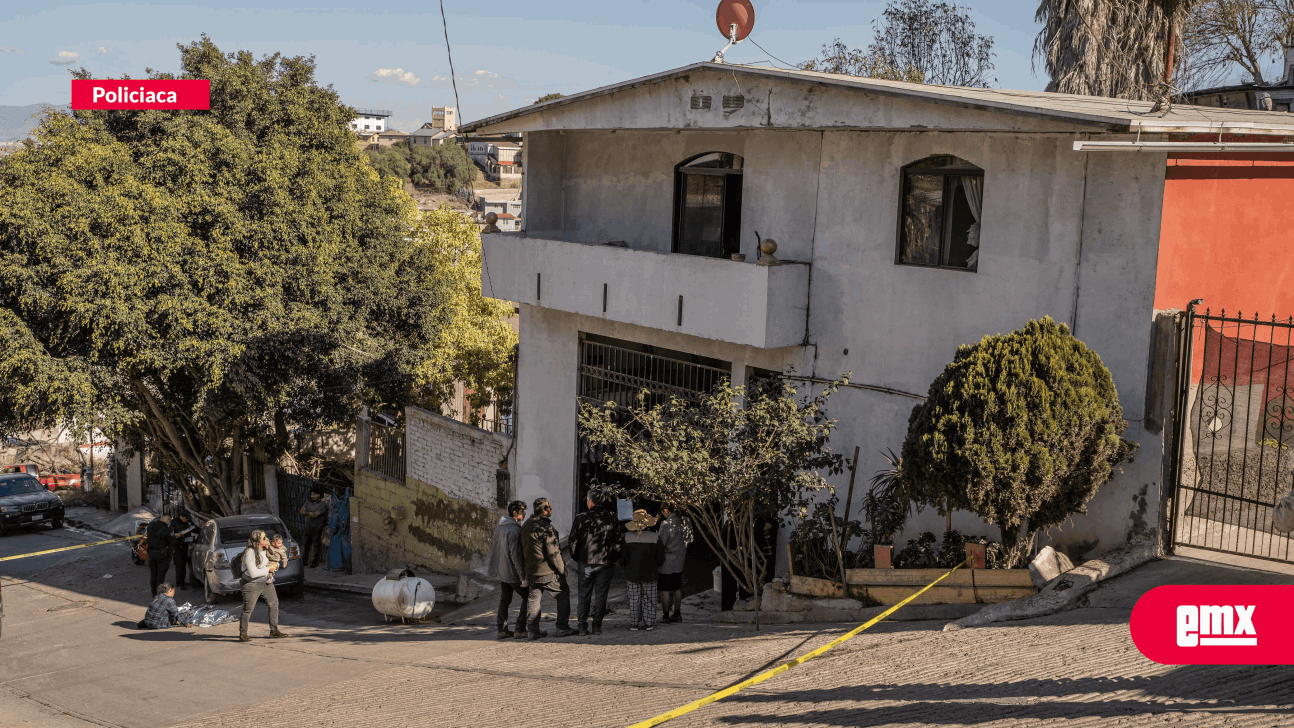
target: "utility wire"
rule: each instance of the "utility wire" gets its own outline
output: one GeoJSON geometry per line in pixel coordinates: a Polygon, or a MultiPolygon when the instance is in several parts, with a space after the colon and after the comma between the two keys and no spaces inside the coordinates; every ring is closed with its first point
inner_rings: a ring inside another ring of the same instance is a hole
{"type": "Polygon", "coordinates": [[[792,64],[790,64],[773,55],[761,46],[752,38],[748,37],[748,40],[772,59],[780,62],[787,67],[793,69],[797,67],[792,64]]]}
{"type": "Polygon", "coordinates": [[[447,20],[445,14],[443,0],[440,0],[440,7],[447,49],[447,54],[451,71],[451,82],[453,86],[456,104],[458,105],[457,113],[458,118],[462,118],[462,109],[457,90],[456,83],[456,78],[452,63],[452,51],[448,37],[447,24],[447,20]]]}

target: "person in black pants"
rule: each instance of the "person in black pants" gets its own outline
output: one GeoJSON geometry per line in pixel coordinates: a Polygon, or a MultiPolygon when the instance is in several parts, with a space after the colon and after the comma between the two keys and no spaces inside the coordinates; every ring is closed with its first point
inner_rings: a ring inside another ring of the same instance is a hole
{"type": "Polygon", "coordinates": [[[196,580],[187,578],[191,545],[196,539],[197,526],[191,520],[187,510],[180,510],[177,516],[171,525],[172,534],[173,560],[175,567],[175,584],[177,589],[194,588],[201,586],[196,580]]]}
{"type": "Polygon", "coordinates": [[[172,518],[166,514],[151,521],[146,529],[148,558],[150,573],[150,592],[156,596],[157,587],[166,581],[166,577],[173,554],[173,539],[170,525],[172,518]]]}
{"type": "Polygon", "coordinates": [[[311,567],[317,567],[322,553],[322,534],[327,524],[328,504],[323,501],[323,494],[317,490],[312,490],[309,496],[309,502],[303,505],[299,512],[305,517],[304,540],[302,546],[302,563],[303,567],[307,564],[311,567]]]}

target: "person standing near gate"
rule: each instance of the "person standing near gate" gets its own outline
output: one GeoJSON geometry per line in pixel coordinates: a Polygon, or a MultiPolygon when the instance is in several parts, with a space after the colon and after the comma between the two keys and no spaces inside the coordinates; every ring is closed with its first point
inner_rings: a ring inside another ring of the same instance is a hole
{"type": "Polygon", "coordinates": [[[146,532],[148,560],[150,573],[150,587],[151,597],[155,597],[159,585],[165,582],[172,557],[173,549],[173,539],[170,525],[172,518],[168,515],[164,515],[149,522],[146,532]]]}
{"type": "Polygon", "coordinates": [[[507,515],[502,517],[496,527],[486,575],[499,581],[500,597],[497,615],[497,635],[500,640],[515,637],[522,637],[526,635],[528,588],[524,556],[521,545],[521,521],[525,518],[526,504],[518,499],[508,505],[507,515]],[[514,630],[508,630],[508,616],[514,593],[520,597],[520,607],[514,630]]]}
{"type": "Polygon", "coordinates": [[[171,524],[173,553],[173,562],[175,566],[175,585],[177,589],[194,588],[201,586],[195,579],[190,580],[187,573],[189,562],[191,545],[196,539],[197,526],[193,523],[187,510],[182,508],[175,519],[171,524]]]}
{"type": "Polygon", "coordinates": [[[303,505],[299,512],[305,517],[304,540],[302,547],[302,564],[317,568],[322,552],[322,536],[324,528],[327,524],[328,504],[323,501],[323,493],[317,490],[312,490],[309,495],[309,502],[303,505]]]}
{"type": "Polygon", "coordinates": [[[552,507],[547,498],[538,498],[533,502],[534,511],[522,528],[522,545],[526,568],[526,574],[530,589],[526,605],[529,638],[533,640],[547,636],[547,632],[540,631],[541,605],[542,596],[546,591],[557,600],[557,614],[556,635],[560,637],[575,635],[577,631],[569,628],[570,596],[566,576],[566,568],[561,555],[558,533],[551,523],[552,507]]]}
{"type": "Polygon", "coordinates": [[[658,589],[661,603],[663,623],[681,622],[682,578],[689,538],[681,516],[674,504],[666,503],[661,506],[662,521],[658,529],[658,536],[664,550],[664,561],[659,568],[658,589]]]}
{"type": "Polygon", "coordinates": [[[577,515],[573,520],[568,540],[571,557],[579,566],[577,625],[580,637],[590,633],[588,621],[592,617],[591,634],[600,634],[609,590],[616,562],[619,558],[622,539],[622,533],[617,517],[603,506],[600,494],[590,491],[587,501],[588,510],[577,515]]]}

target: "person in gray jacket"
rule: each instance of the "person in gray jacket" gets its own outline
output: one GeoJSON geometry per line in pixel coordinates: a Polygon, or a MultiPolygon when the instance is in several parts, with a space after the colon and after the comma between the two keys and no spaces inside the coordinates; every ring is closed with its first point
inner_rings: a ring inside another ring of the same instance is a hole
{"type": "Polygon", "coordinates": [[[498,640],[526,636],[527,601],[529,593],[524,557],[521,544],[521,522],[525,519],[526,503],[515,499],[508,506],[507,515],[501,518],[495,530],[491,552],[488,563],[487,575],[499,581],[500,598],[497,616],[498,640]],[[508,617],[514,593],[520,597],[520,607],[514,631],[508,630],[508,617]]]}
{"type": "Polygon", "coordinates": [[[662,520],[658,530],[658,538],[664,549],[664,561],[660,567],[657,582],[662,612],[662,623],[681,622],[682,574],[684,568],[688,541],[682,518],[673,504],[662,504],[661,510],[662,520]]]}

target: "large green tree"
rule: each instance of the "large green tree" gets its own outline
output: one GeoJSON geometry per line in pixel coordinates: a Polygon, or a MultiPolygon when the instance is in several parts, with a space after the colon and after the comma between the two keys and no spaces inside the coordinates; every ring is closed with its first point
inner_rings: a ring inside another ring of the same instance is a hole
{"type": "Polygon", "coordinates": [[[223,53],[207,38],[180,48],[180,77],[211,80],[211,111],[85,111],[46,114],[25,148],[0,160],[0,333],[7,345],[0,349],[0,431],[21,431],[68,421],[100,422],[102,429],[158,456],[194,504],[219,513],[239,512],[244,453],[273,458],[289,447],[288,426],[334,426],[352,419],[357,406],[439,399],[426,370],[445,334],[447,310],[459,292],[418,240],[437,235],[437,221],[419,221],[417,210],[395,180],[383,180],[362,158],[348,125],[354,114],[332,90],[315,83],[313,59],[223,53]]]}
{"type": "Polygon", "coordinates": [[[922,504],[970,511],[1000,528],[1009,568],[1030,552],[1036,532],[1060,524],[1071,515],[1085,512],[1085,505],[1112,474],[1114,466],[1131,455],[1137,445],[1121,438],[1126,426],[1113,378],[1097,354],[1074,337],[1066,326],[1045,317],[1009,334],[984,337],[979,343],[960,347],[953,361],[930,386],[926,401],[912,409],[899,468],[907,496],[922,504]]]}

